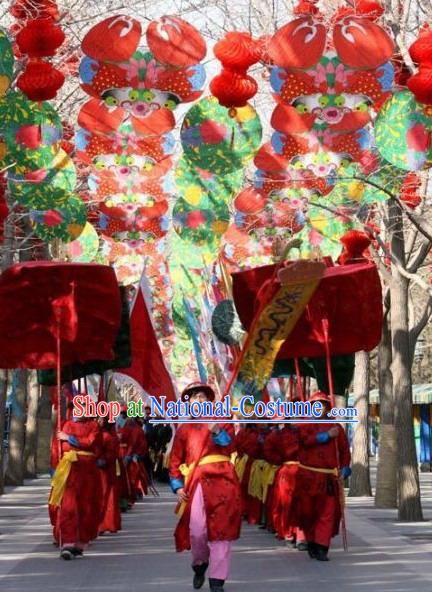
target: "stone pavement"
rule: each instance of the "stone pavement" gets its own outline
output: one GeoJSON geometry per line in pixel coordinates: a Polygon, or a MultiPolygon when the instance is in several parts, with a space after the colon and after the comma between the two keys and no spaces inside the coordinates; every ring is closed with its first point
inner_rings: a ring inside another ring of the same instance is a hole
{"type": "MultiPolygon", "coordinates": [[[[165,486],[160,486],[160,498],[149,497],[124,516],[124,530],[116,535],[103,536],[92,544],[84,557],[67,563],[58,558],[58,551],[52,544],[46,506],[48,479],[43,478],[27,482],[26,486],[9,490],[0,500],[0,592],[79,592],[186,592],[192,590],[188,555],[174,553],[172,533],[175,524],[173,496],[165,486]]],[[[339,536],[331,550],[331,562],[321,563],[310,560],[306,553],[288,549],[270,534],[255,527],[244,527],[242,539],[236,543],[231,576],[225,592],[276,592],[292,590],[328,592],[360,592],[373,588],[379,592],[432,592],[432,523],[428,521],[421,523],[397,524],[394,510],[374,510],[372,498],[348,499],[349,552],[343,552],[339,536]]],[[[425,519],[432,519],[432,474],[422,474],[425,519]]]]}

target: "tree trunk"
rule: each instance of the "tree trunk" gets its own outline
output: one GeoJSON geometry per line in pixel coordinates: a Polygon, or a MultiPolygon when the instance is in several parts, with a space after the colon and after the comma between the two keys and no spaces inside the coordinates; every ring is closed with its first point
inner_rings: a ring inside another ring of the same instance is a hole
{"type": "Polygon", "coordinates": [[[27,411],[27,417],[25,429],[24,467],[24,474],[26,478],[32,478],[36,477],[36,464],[37,442],[37,419],[39,395],[39,385],[37,379],[37,372],[33,370],[28,373],[28,388],[27,411]]]}
{"type": "Polygon", "coordinates": [[[27,378],[28,370],[17,370],[17,385],[15,391],[14,401],[11,407],[11,418],[9,440],[8,460],[5,481],[9,485],[22,485],[24,481],[24,451],[25,429],[26,405],[27,378]]]}
{"type": "Polygon", "coordinates": [[[5,434],[4,433],[6,414],[6,402],[7,392],[8,378],[8,374],[7,370],[0,369],[0,496],[4,491],[4,468],[5,466],[4,449],[3,443],[5,434]]]}
{"type": "Polygon", "coordinates": [[[393,386],[391,369],[392,359],[392,347],[390,323],[389,315],[385,315],[382,338],[378,352],[378,373],[380,404],[380,420],[377,475],[376,481],[375,508],[397,508],[397,465],[396,442],[396,431],[394,425],[394,409],[393,386]]]}
{"type": "MultiPolygon", "coordinates": [[[[408,307],[409,301],[408,297],[409,281],[400,273],[396,264],[392,262],[391,301],[392,366],[394,402],[395,400],[395,427],[398,439],[397,455],[398,459],[398,516],[400,521],[419,521],[423,519],[421,503],[418,467],[414,435],[412,400],[411,364],[410,353],[409,326],[408,307]]],[[[402,212],[398,203],[394,199],[389,199],[389,222],[391,241],[391,253],[400,266],[405,267],[405,249],[402,212]]]]}
{"type": "Polygon", "coordinates": [[[47,473],[50,467],[51,438],[53,433],[52,416],[52,407],[51,398],[48,387],[42,387],[42,391],[39,404],[37,423],[37,444],[36,467],[37,473],[47,473]]]}
{"type": "Polygon", "coordinates": [[[371,496],[369,457],[369,424],[368,420],[369,414],[370,367],[369,353],[361,351],[356,353],[355,360],[354,389],[354,405],[358,413],[358,423],[355,424],[353,442],[352,469],[352,475],[350,480],[349,497],[371,496]]]}

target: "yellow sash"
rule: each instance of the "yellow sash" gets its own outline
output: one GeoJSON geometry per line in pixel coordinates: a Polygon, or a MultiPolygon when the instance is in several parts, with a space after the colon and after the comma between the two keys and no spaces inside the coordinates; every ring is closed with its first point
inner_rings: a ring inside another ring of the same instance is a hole
{"type": "Polygon", "coordinates": [[[118,459],[116,459],[116,465],[115,463],[116,469],[116,475],[118,478],[121,474],[121,469],[120,464],[118,459]]]}
{"type": "Polygon", "coordinates": [[[263,482],[263,472],[266,462],[267,461],[261,460],[254,460],[251,466],[251,470],[250,475],[248,486],[248,494],[251,496],[262,500],[263,482]]]}
{"type": "Polygon", "coordinates": [[[244,479],[243,478],[247,463],[249,458],[247,454],[245,454],[241,457],[237,457],[235,464],[235,470],[238,478],[240,482],[244,479]]]}
{"type": "Polygon", "coordinates": [[[301,468],[315,472],[333,475],[337,477],[339,473],[337,468],[328,469],[324,468],[321,468],[306,466],[302,464],[299,464],[300,468],[301,468]]]}
{"type": "Polygon", "coordinates": [[[287,461],[282,464],[286,465],[298,465],[300,464],[299,461],[287,461]]]}
{"type": "Polygon", "coordinates": [[[262,502],[265,503],[266,501],[269,487],[274,483],[275,476],[279,468],[279,465],[274,465],[267,463],[263,470],[262,483],[262,502]]]}
{"type": "MultiPolygon", "coordinates": [[[[205,456],[198,461],[198,466],[203,466],[209,464],[225,462],[230,462],[230,457],[224,455],[218,454],[214,454],[205,456]]],[[[195,462],[190,465],[184,464],[180,465],[179,469],[181,473],[185,479],[185,487],[188,483],[188,481],[196,464],[195,462]]],[[[176,513],[180,519],[186,507],[187,502],[182,502],[176,512],[176,513]]]]}
{"type": "Polygon", "coordinates": [[[68,477],[73,463],[78,461],[78,456],[93,456],[94,453],[86,451],[76,451],[72,450],[64,453],[57,467],[53,478],[51,482],[52,489],[49,501],[49,504],[55,506],[60,506],[66,487],[68,477]]]}

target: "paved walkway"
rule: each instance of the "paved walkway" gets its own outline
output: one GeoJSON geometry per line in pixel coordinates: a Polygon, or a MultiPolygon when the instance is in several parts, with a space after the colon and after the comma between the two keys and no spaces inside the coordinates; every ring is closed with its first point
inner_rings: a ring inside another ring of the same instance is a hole
{"type": "MultiPolygon", "coordinates": [[[[52,545],[46,507],[48,479],[38,479],[27,483],[25,487],[16,488],[0,498],[0,592],[147,592],[187,592],[192,590],[188,555],[174,553],[172,533],[175,522],[173,497],[166,487],[161,487],[161,497],[148,497],[124,517],[124,529],[120,534],[101,537],[90,548],[84,557],[67,563],[59,559],[57,549],[52,545]]],[[[227,592],[280,592],[292,589],[304,592],[360,592],[373,588],[379,592],[432,592],[432,522],[396,524],[394,510],[375,510],[371,498],[349,500],[348,521],[350,549],[346,554],[342,549],[340,539],[336,539],[329,563],[320,563],[309,559],[306,553],[288,549],[270,534],[255,527],[244,527],[242,539],[235,546],[231,580],[225,588],[227,592]]],[[[432,474],[422,475],[425,515],[429,521],[432,517],[432,474]]]]}

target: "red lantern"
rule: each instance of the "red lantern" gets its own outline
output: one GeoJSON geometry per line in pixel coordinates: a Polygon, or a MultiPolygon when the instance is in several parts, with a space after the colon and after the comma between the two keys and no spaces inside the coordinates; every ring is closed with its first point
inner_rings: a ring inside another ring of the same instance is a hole
{"type": "Polygon", "coordinates": [[[418,39],[410,46],[409,51],[411,57],[414,62],[418,64],[432,64],[432,31],[428,25],[425,25],[421,30],[418,39]]]}
{"type": "Polygon", "coordinates": [[[221,105],[228,108],[237,107],[244,107],[251,98],[255,95],[258,90],[258,86],[255,80],[249,76],[234,70],[224,68],[221,73],[212,80],[210,84],[210,91],[218,100],[221,105]]]}
{"type": "Polygon", "coordinates": [[[370,238],[366,233],[354,229],[346,232],[340,239],[340,241],[344,247],[344,250],[338,259],[339,263],[344,265],[352,263],[357,263],[365,259],[364,253],[368,248],[372,242],[370,238]]]}
{"type": "Polygon", "coordinates": [[[44,57],[53,56],[58,48],[62,45],[65,39],[65,35],[60,27],[54,24],[51,19],[43,18],[29,21],[16,37],[16,41],[21,52],[31,57],[44,57]]]}
{"type": "Polygon", "coordinates": [[[65,80],[64,75],[50,64],[42,61],[28,62],[24,72],[19,77],[17,81],[17,86],[31,101],[43,101],[55,98],[58,90],[61,88],[65,80]]]}
{"type": "Polygon", "coordinates": [[[314,15],[318,14],[319,10],[316,5],[316,0],[300,0],[298,4],[294,8],[293,14],[298,15],[314,15]]]}
{"type": "Polygon", "coordinates": [[[217,42],[213,49],[215,57],[226,67],[241,70],[246,70],[251,66],[258,61],[260,56],[258,44],[249,33],[235,32],[231,32],[226,34],[224,38],[217,42]]]}
{"type": "Polygon", "coordinates": [[[258,90],[258,86],[255,80],[246,73],[248,68],[260,60],[262,54],[260,44],[253,39],[249,33],[232,32],[225,35],[225,37],[216,44],[214,48],[214,54],[221,62],[223,66],[222,72],[211,81],[210,90],[214,96],[218,99],[220,104],[228,108],[241,107],[245,106],[250,98],[254,96],[258,90]]]}
{"type": "Polygon", "coordinates": [[[419,206],[422,200],[418,192],[421,186],[421,182],[419,178],[415,172],[411,172],[406,175],[403,183],[400,194],[400,198],[410,209],[414,209],[419,206]]]}
{"type": "Polygon", "coordinates": [[[28,20],[42,18],[50,18],[54,20],[58,20],[60,16],[55,0],[15,0],[9,10],[12,15],[18,20],[28,20]]]}
{"type": "Polygon", "coordinates": [[[432,64],[428,65],[421,65],[417,73],[409,78],[407,82],[407,85],[409,89],[414,95],[418,102],[428,105],[432,105],[432,64]]]}
{"type": "Polygon", "coordinates": [[[200,33],[191,25],[180,18],[175,16],[163,16],[159,19],[151,22],[148,27],[146,33],[146,37],[149,49],[157,60],[163,64],[173,65],[181,67],[187,67],[198,63],[206,56],[206,44],[200,33]]]}

